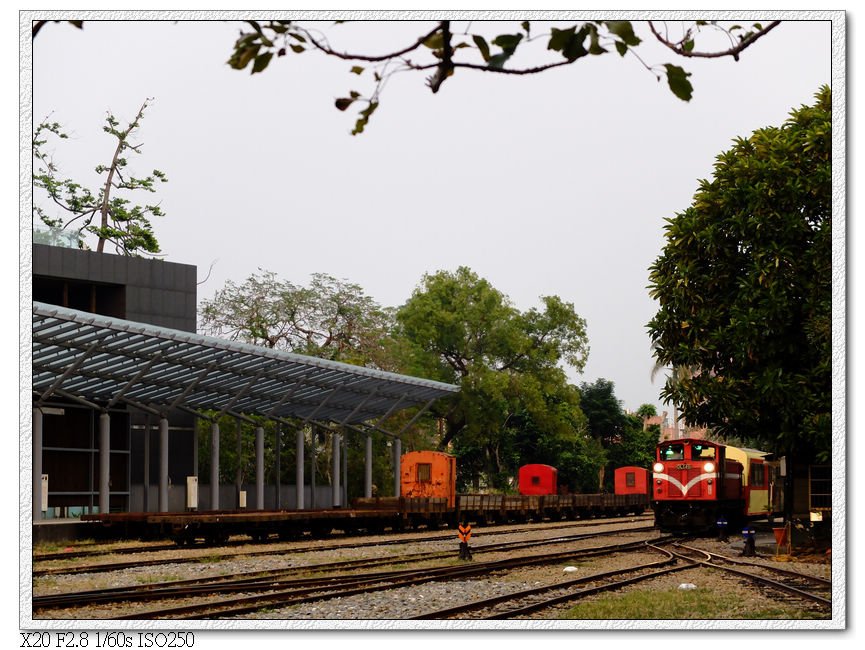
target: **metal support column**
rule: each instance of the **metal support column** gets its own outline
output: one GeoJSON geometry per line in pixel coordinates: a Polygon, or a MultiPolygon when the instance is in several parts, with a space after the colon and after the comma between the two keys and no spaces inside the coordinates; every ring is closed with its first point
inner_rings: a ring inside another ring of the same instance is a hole
{"type": "Polygon", "coordinates": [[[304,509],[304,432],[302,428],[297,431],[296,436],[296,507],[299,511],[304,509]]]}
{"type": "Polygon", "coordinates": [[[255,431],[256,433],[256,509],[260,510],[264,509],[264,427],[257,427],[255,431]]]}
{"type": "Polygon", "coordinates": [[[341,504],[348,506],[349,502],[348,493],[348,459],[349,455],[348,448],[348,436],[343,433],[341,434],[342,448],[341,469],[342,473],[341,494],[341,504]]]}
{"type": "Polygon", "coordinates": [[[365,441],[365,471],[364,496],[368,498],[372,497],[372,436],[368,434],[365,441]]]}
{"type": "Polygon", "coordinates": [[[395,438],[393,442],[394,464],[394,493],[398,498],[401,494],[401,439],[395,438]]]}
{"type": "Polygon", "coordinates": [[[313,425],[311,431],[312,431],[311,442],[310,476],[311,498],[311,508],[315,510],[317,506],[316,491],[317,449],[318,428],[313,425]]]}
{"type": "Polygon", "coordinates": [[[213,421],[211,428],[211,472],[210,489],[211,495],[210,504],[211,510],[219,510],[219,446],[220,442],[219,437],[220,433],[218,421],[213,421]]]}
{"type": "Polygon", "coordinates": [[[32,415],[33,419],[33,432],[32,436],[33,442],[33,491],[32,514],[34,522],[42,519],[41,509],[42,499],[42,479],[43,413],[40,407],[34,407],[32,415]]]}
{"type": "Polygon", "coordinates": [[[158,512],[169,512],[168,501],[168,459],[169,437],[168,421],[166,417],[161,417],[159,421],[159,479],[158,512]]]}
{"type": "Polygon", "coordinates": [[[110,503],[110,417],[108,413],[102,413],[99,418],[99,510],[100,514],[105,514],[109,513],[110,503]]]}
{"type": "Polygon", "coordinates": [[[235,475],[235,483],[236,487],[235,492],[236,508],[240,510],[240,494],[242,490],[242,482],[243,478],[242,471],[242,426],[240,418],[236,418],[236,453],[237,463],[235,475]]]}
{"type": "Polygon", "coordinates": [[[276,510],[281,509],[281,461],[282,449],[281,424],[278,423],[276,428],[275,455],[275,482],[276,486],[275,505],[276,510]]]}
{"type": "Polygon", "coordinates": [[[150,457],[151,423],[150,416],[148,413],[145,418],[143,437],[143,501],[142,506],[144,512],[150,512],[150,507],[149,491],[150,483],[150,457]]]}
{"type": "Polygon", "coordinates": [[[332,440],[332,497],[333,507],[341,506],[340,499],[340,435],[337,433],[332,433],[332,440]]]}

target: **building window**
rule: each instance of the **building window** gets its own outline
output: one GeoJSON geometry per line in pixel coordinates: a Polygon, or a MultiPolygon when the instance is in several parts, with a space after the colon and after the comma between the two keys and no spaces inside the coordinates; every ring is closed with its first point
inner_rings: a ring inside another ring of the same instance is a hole
{"type": "Polygon", "coordinates": [[[427,463],[422,463],[417,465],[417,481],[421,483],[426,482],[431,482],[431,464],[427,463]]]}

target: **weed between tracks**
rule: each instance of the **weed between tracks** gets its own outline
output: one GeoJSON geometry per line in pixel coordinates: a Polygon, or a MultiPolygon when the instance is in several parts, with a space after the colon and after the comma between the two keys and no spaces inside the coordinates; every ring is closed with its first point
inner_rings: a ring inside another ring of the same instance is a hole
{"type": "Polygon", "coordinates": [[[672,589],[661,591],[637,591],[601,596],[577,605],[557,618],[584,620],[669,620],[674,619],[691,620],[742,619],[761,620],[790,619],[816,619],[820,616],[786,606],[782,603],[755,605],[733,593],[721,593],[708,589],[699,588],[691,591],[672,589]]]}

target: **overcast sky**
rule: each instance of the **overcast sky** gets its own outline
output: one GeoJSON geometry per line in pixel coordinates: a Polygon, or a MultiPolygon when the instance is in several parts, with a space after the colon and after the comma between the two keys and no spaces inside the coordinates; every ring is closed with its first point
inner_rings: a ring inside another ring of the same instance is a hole
{"type": "MultiPolygon", "coordinates": [[[[48,24],[33,43],[33,117],[37,121],[49,114],[75,136],[54,150],[61,170],[96,188],[95,165],[110,160],[114,144],[101,130],[106,110],[128,121],[146,97],[155,98],[139,132],[143,155],[130,157],[130,168],[143,174],[156,166],[170,179],[158,192],[166,216],[153,221],[166,260],[198,266],[199,300],[209,298],[229,280],[241,282],[260,267],[302,285],[317,271],[355,282],[383,306],[398,306],[408,299],[425,274],[466,265],[504,292],[521,311],[539,305],[539,296],[557,294],[587,320],[590,353],[584,374],[570,373],[574,383],[608,378],[628,410],[650,402],[660,409],[661,376],[652,381],[653,361],[645,326],[658,308],[647,294],[648,269],[663,247],[663,220],[688,207],[700,180],[711,176],[715,156],[755,129],[784,122],[792,108],[811,103],[820,85],[831,82],[831,25],[827,22],[786,22],[745,52],[740,60],[675,61],[639,26],[645,45],[637,50],[648,65],[673,61],[689,70],[695,90],[690,104],[678,99],[634,58],[613,53],[535,76],[518,78],[460,71],[433,96],[418,73],[393,77],[364,135],[350,136],[356,112],[335,110],[333,101],[351,90],[370,91],[371,81],[348,72],[352,64],[312,53],[275,59],[261,75],[226,66],[240,24],[228,22],[87,22],[83,32],[64,24],[48,24]]],[[[381,23],[324,27],[336,49],[380,53],[408,44],[432,24],[381,23]]],[[[470,28],[491,35],[519,30],[516,22],[470,28]]],[[[540,40],[521,64],[547,56],[540,40]]]]}

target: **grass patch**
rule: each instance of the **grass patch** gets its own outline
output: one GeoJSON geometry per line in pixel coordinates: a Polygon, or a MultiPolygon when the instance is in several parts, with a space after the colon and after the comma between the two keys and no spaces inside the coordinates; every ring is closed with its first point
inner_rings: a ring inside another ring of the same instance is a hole
{"type": "Polygon", "coordinates": [[[672,589],[664,591],[633,591],[602,596],[579,604],[560,618],[586,620],[665,620],[676,619],[699,620],[732,619],[754,619],[761,620],[819,618],[815,615],[807,613],[781,603],[755,604],[734,594],[718,593],[710,590],[698,589],[691,591],[682,591],[672,589]]]}

